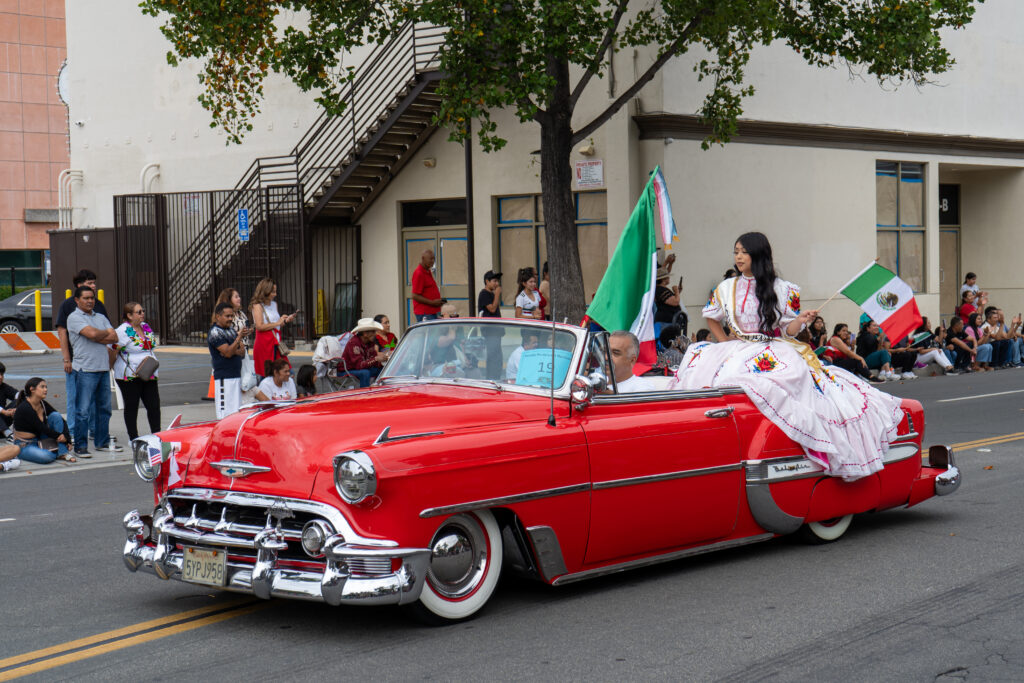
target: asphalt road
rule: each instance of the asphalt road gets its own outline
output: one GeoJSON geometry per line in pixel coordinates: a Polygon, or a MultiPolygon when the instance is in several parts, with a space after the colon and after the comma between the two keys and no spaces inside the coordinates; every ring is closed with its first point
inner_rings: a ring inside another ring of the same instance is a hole
{"type": "MultiPolygon", "coordinates": [[[[263,602],[127,572],[120,559],[121,517],[129,508],[151,506],[151,490],[126,466],[55,470],[53,475],[0,479],[0,681],[26,674],[28,680],[334,680],[355,678],[469,680],[730,680],[984,681],[1024,679],[1024,546],[1020,521],[1024,439],[962,447],[957,454],[966,481],[957,494],[912,508],[859,516],[840,542],[810,547],[788,538],[557,588],[506,577],[480,617],[466,624],[434,629],[419,626],[398,608],[355,609],[277,600],[263,602]]],[[[1023,436],[1024,369],[884,385],[891,393],[923,400],[928,418],[926,442],[962,443],[1002,435],[1023,436]]]]}

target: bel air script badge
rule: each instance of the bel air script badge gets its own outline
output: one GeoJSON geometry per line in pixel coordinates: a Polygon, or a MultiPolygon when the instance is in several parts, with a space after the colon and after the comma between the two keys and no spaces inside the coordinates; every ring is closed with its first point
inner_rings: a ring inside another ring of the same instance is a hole
{"type": "Polygon", "coordinates": [[[224,475],[231,478],[242,478],[254,473],[265,472],[269,472],[272,468],[263,466],[256,465],[248,461],[233,459],[210,463],[210,466],[216,468],[224,475]]]}

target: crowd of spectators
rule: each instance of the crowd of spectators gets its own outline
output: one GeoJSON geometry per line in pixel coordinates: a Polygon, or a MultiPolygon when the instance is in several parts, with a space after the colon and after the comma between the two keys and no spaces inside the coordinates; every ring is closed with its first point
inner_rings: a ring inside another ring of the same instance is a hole
{"type": "MultiPolygon", "coordinates": [[[[989,304],[989,293],[978,287],[976,273],[967,273],[960,292],[961,300],[948,326],[941,324],[933,327],[927,316],[912,333],[899,340],[889,339],[874,320],[863,314],[855,336],[847,323],[835,323],[829,335],[826,321],[819,316],[797,337],[812,348],[824,364],[840,367],[869,381],[878,382],[916,379],[919,370],[931,368],[931,374],[954,375],[1008,368],[1024,367],[1024,327],[1020,313],[1007,322],[1003,309],[989,304]]],[[[661,327],[659,342],[659,366],[670,368],[678,364],[688,343],[714,340],[707,329],[699,329],[687,338],[684,329],[674,326],[661,327]]],[[[663,267],[659,272],[659,283],[662,282],[663,267]]]]}

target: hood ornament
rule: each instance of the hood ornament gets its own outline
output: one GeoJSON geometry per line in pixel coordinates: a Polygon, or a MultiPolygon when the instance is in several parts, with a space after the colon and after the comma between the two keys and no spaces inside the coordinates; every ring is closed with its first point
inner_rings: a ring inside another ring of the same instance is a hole
{"type": "Polygon", "coordinates": [[[220,471],[222,475],[232,478],[242,478],[254,473],[267,472],[271,471],[270,467],[256,465],[248,461],[236,459],[231,459],[210,463],[210,466],[215,468],[220,471]]]}

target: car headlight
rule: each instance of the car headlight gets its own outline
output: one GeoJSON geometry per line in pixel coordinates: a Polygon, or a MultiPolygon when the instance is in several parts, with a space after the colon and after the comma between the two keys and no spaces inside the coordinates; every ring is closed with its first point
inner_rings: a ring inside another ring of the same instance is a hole
{"type": "Polygon", "coordinates": [[[151,482],[159,476],[164,458],[162,443],[157,436],[147,435],[132,440],[133,459],[135,470],[139,477],[147,482],[151,482]]]}
{"type": "Polygon", "coordinates": [[[340,496],[349,503],[358,503],[376,492],[377,481],[374,467],[370,458],[358,450],[337,455],[334,460],[334,479],[336,488],[340,496]]]}

